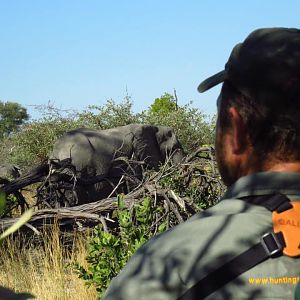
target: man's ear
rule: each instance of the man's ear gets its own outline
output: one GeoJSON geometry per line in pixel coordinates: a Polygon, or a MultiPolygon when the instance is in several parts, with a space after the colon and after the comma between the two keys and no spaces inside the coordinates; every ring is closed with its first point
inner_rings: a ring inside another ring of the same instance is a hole
{"type": "Polygon", "coordinates": [[[231,133],[230,140],[232,151],[235,154],[241,154],[248,146],[249,141],[246,128],[243,120],[238,110],[234,107],[230,107],[228,113],[229,111],[229,118],[231,125],[231,133]]]}

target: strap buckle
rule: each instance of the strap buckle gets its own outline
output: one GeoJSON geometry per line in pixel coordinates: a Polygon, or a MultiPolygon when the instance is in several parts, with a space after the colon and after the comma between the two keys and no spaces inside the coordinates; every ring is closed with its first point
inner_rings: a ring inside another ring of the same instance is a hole
{"type": "Polygon", "coordinates": [[[273,232],[269,232],[260,237],[262,238],[260,240],[260,241],[264,249],[269,257],[271,257],[275,255],[283,250],[283,246],[278,239],[275,233],[273,232]]]}

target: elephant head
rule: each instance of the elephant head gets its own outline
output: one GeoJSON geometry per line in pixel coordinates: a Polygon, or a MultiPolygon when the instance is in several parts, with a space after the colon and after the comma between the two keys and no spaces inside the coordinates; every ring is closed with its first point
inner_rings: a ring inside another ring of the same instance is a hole
{"type": "Polygon", "coordinates": [[[167,157],[171,155],[171,158],[174,163],[178,163],[183,159],[184,153],[182,147],[180,143],[177,139],[173,131],[170,127],[163,126],[141,125],[133,132],[134,137],[133,140],[133,148],[136,155],[139,160],[144,160],[149,167],[158,167],[160,163],[165,161],[167,157]]]}
{"type": "Polygon", "coordinates": [[[156,134],[156,137],[162,156],[164,162],[168,157],[170,157],[172,161],[176,164],[180,163],[182,160],[184,156],[184,152],[182,146],[178,140],[172,128],[165,126],[157,126],[158,130],[156,134]]]}

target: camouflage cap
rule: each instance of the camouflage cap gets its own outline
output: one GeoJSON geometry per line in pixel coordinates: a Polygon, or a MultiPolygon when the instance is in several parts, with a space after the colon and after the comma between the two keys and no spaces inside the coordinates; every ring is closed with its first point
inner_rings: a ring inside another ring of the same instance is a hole
{"type": "Polygon", "coordinates": [[[224,70],[210,77],[201,83],[198,88],[198,92],[203,92],[224,81],[228,81],[245,95],[259,96],[261,93],[266,94],[270,90],[274,93],[291,93],[300,92],[300,30],[292,28],[265,28],[256,30],[247,37],[244,42],[236,45],[233,49],[224,70]]]}

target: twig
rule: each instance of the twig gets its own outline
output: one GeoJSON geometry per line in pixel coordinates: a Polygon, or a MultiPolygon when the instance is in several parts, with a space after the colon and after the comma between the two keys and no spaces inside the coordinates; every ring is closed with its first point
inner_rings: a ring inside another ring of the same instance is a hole
{"type": "Polygon", "coordinates": [[[121,184],[124,178],[124,175],[122,175],[119,181],[112,191],[107,198],[110,198],[115,192],[121,184]]]}
{"type": "Polygon", "coordinates": [[[179,207],[185,211],[186,209],[184,200],[178,196],[177,196],[173,190],[170,190],[169,193],[171,196],[175,201],[178,205],[179,207]]]}
{"type": "Polygon", "coordinates": [[[102,216],[100,216],[100,220],[102,224],[103,228],[104,231],[107,232],[108,232],[108,228],[104,217],[102,216]]]}
{"type": "Polygon", "coordinates": [[[39,231],[32,225],[28,223],[26,223],[25,226],[31,229],[35,234],[39,236],[40,235],[41,235],[40,231],[39,231]]]}

